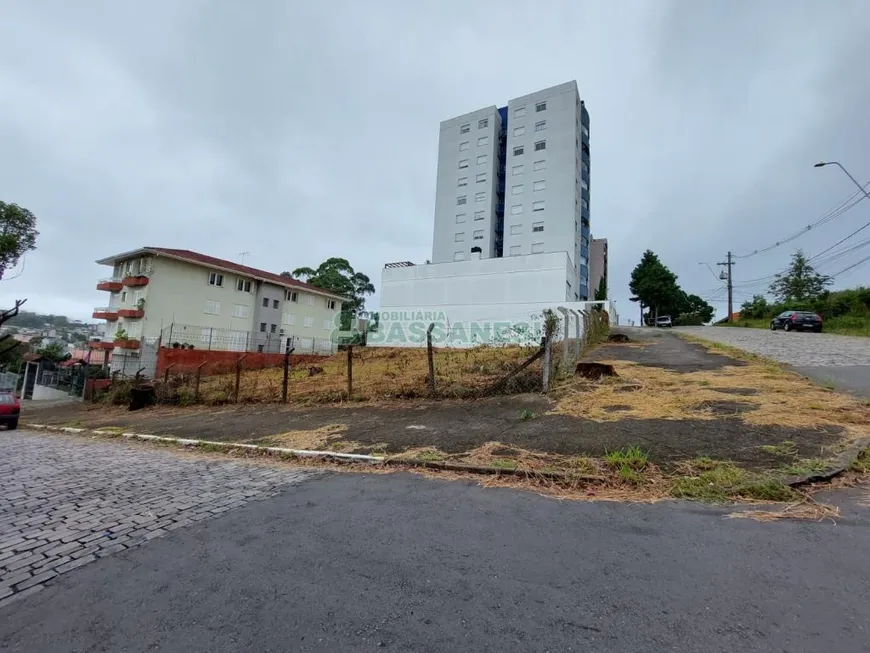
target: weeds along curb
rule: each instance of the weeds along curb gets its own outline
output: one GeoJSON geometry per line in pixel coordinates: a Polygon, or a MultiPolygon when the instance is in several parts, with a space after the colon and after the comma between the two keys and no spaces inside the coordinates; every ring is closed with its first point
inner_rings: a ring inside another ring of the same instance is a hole
{"type": "Polygon", "coordinates": [[[854,441],[832,461],[832,466],[820,472],[816,472],[804,475],[799,475],[788,477],[782,481],[784,485],[795,487],[812,483],[828,481],[849,469],[852,464],[856,461],[861,452],[870,445],[870,437],[862,437],[854,441]]]}
{"type": "Polygon", "coordinates": [[[270,447],[251,444],[222,442],[145,434],[108,430],[65,427],[37,424],[23,424],[24,428],[53,432],[72,434],[83,434],[107,437],[123,437],[128,439],[190,447],[206,448],[215,451],[250,450],[273,456],[326,459],[336,462],[377,464],[400,468],[407,467],[420,467],[445,471],[453,471],[484,475],[498,475],[531,478],[545,478],[565,483],[578,482],[587,482],[592,483],[605,481],[605,477],[589,475],[572,475],[554,471],[536,471],[520,469],[509,469],[491,466],[481,466],[435,461],[423,461],[358,454],[270,447]]]}
{"type": "Polygon", "coordinates": [[[193,446],[215,450],[223,450],[228,451],[242,449],[260,452],[271,455],[305,458],[321,458],[344,462],[380,464],[386,460],[382,457],[375,456],[324,451],[301,450],[278,447],[269,447],[251,444],[222,442],[164,436],[107,430],[52,426],[39,424],[25,424],[24,428],[72,434],[87,434],[106,437],[123,437],[128,439],[184,446],[193,446]]]}

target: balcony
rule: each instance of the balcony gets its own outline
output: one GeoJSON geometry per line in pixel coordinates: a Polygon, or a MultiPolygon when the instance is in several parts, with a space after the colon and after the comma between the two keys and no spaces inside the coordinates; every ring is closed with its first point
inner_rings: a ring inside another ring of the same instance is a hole
{"type": "Polygon", "coordinates": [[[140,349],[140,341],[137,339],[119,339],[114,342],[114,346],[120,349],[131,350],[140,349]]]}
{"type": "Polygon", "coordinates": [[[97,290],[107,291],[112,292],[119,292],[122,290],[123,286],[122,280],[118,278],[111,278],[100,280],[97,284],[97,290]]]}
{"type": "Polygon", "coordinates": [[[95,319],[104,319],[108,321],[114,321],[118,319],[119,315],[117,309],[110,307],[98,307],[93,309],[92,317],[95,319]]]}
{"type": "Polygon", "coordinates": [[[137,319],[144,317],[145,312],[143,308],[133,308],[131,309],[122,309],[118,310],[117,315],[124,318],[137,319]]]}
{"type": "Polygon", "coordinates": [[[91,341],[87,344],[90,349],[105,350],[111,350],[115,348],[115,343],[108,341],[91,341]]]}
{"type": "Polygon", "coordinates": [[[135,275],[131,276],[125,276],[122,281],[123,286],[130,287],[141,287],[146,286],[149,282],[149,277],[142,275],[135,275]]]}

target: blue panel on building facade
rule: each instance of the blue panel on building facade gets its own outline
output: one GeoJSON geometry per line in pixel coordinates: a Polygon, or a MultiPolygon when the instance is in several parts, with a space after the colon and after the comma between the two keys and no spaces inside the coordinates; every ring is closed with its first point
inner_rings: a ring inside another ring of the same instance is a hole
{"type": "Polygon", "coordinates": [[[589,248],[584,246],[581,246],[580,250],[581,254],[581,256],[587,259],[588,261],[589,255],[589,248]]]}

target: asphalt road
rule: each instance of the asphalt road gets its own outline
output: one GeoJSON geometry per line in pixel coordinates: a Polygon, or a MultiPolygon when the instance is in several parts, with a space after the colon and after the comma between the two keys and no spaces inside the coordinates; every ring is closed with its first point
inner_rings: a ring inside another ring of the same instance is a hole
{"type": "MultiPolygon", "coordinates": [[[[870,634],[870,571],[866,559],[870,520],[858,503],[867,499],[866,491],[854,497],[839,523],[758,522],[724,517],[727,511],[681,502],[638,505],[560,501],[526,492],[483,488],[471,483],[439,481],[406,474],[316,474],[304,477],[288,465],[289,483],[269,482],[278,493],[247,502],[59,575],[40,591],[0,607],[0,652],[161,651],[165,653],[397,651],[496,652],[527,651],[723,651],[866,652],[870,634]]],[[[145,473],[172,457],[169,449],[139,459],[145,473]]],[[[213,465],[211,457],[188,469],[195,483],[196,465],[213,465]]],[[[236,461],[242,476],[248,463],[236,461]]],[[[27,485],[26,471],[15,476],[27,485]]],[[[98,447],[124,446],[109,441],[98,447]]]]}
{"type": "Polygon", "coordinates": [[[815,381],[863,397],[870,397],[870,339],[829,334],[801,333],[748,328],[724,327],[678,327],[676,331],[682,331],[695,336],[729,345],[782,362],[815,381]]]}

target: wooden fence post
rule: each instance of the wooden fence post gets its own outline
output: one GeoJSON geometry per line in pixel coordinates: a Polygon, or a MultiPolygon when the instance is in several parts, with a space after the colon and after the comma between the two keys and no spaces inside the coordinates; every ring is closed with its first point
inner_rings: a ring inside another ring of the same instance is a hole
{"type": "Polygon", "coordinates": [[[568,372],[569,351],[568,347],[569,335],[569,314],[567,309],[563,307],[558,307],[558,311],[562,314],[563,322],[563,367],[562,374],[567,374],[568,372]]]}
{"type": "Polygon", "coordinates": [[[582,311],[575,311],[576,318],[575,329],[575,357],[578,361],[580,359],[582,350],[581,335],[581,329],[582,311]]]}
{"type": "Polygon", "coordinates": [[[427,343],[428,379],[429,391],[431,395],[435,395],[435,376],[434,361],[432,341],[432,337],[431,335],[435,325],[435,324],[431,322],[427,330],[427,343]]]}
{"type": "Polygon", "coordinates": [[[353,390],[353,346],[348,344],[347,349],[347,390],[348,400],[350,400],[352,396],[353,390]]]}
{"type": "Polygon", "coordinates": [[[542,346],[544,350],[542,369],[542,388],[544,393],[547,393],[549,389],[550,377],[551,349],[551,338],[545,336],[542,340],[542,346]]]}
{"type": "Polygon", "coordinates": [[[290,347],[292,341],[289,337],[286,343],[283,370],[282,401],[283,403],[287,403],[288,393],[289,376],[290,366],[290,357],[295,348],[290,347]]]}
{"type": "Polygon", "coordinates": [[[198,366],[196,371],[195,390],[194,398],[197,403],[200,398],[200,391],[201,371],[206,362],[203,362],[198,366]]]}
{"type": "Polygon", "coordinates": [[[174,366],[174,362],[173,364],[168,365],[164,373],[164,383],[168,383],[170,372],[173,366],[174,366]]]}
{"type": "Polygon", "coordinates": [[[239,398],[240,386],[241,364],[247,354],[243,354],[236,362],[236,376],[235,383],[234,402],[238,403],[239,398]]]}

